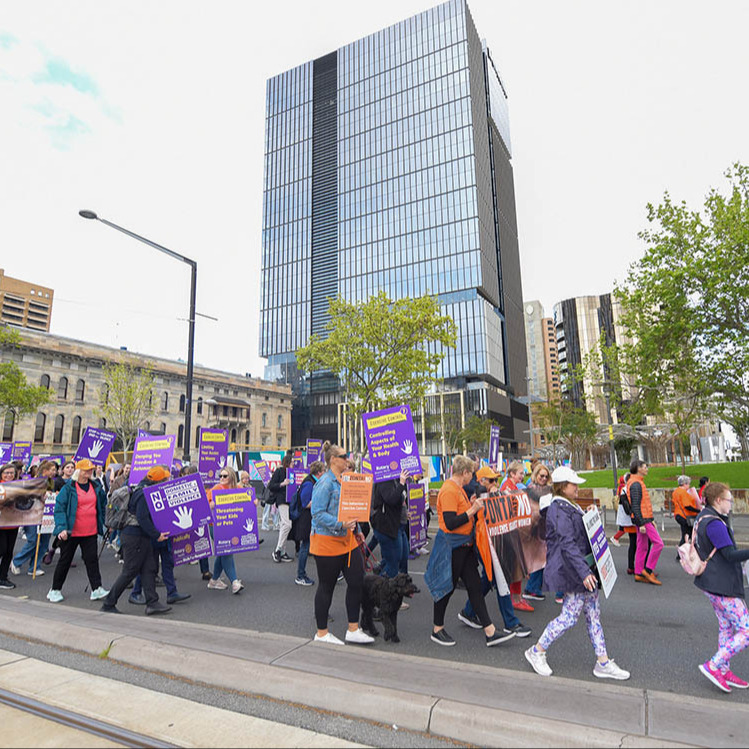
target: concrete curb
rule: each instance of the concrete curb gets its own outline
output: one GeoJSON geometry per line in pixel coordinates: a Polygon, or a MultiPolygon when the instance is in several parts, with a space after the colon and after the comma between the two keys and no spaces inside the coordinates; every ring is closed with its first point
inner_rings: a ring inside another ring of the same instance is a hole
{"type": "Polygon", "coordinates": [[[358,648],[324,645],[300,638],[245,632],[243,643],[235,638],[239,631],[201,625],[153,620],[135,616],[101,614],[13,599],[0,599],[0,632],[94,655],[107,651],[113,662],[223,689],[244,692],[307,707],[414,730],[482,746],[653,746],[672,747],[716,744],[716,729],[726,733],[724,746],[743,746],[749,707],[710,700],[684,700],[678,696],[613,685],[597,685],[553,677],[543,682],[533,675],[485,666],[476,667],[413,656],[399,656],[358,648]],[[640,711],[639,719],[617,720],[624,706],[627,716],[640,711]],[[199,643],[192,646],[175,644],[176,630],[181,638],[199,643]],[[598,715],[592,726],[585,715],[591,711],[598,715]],[[84,615],[93,626],[82,626],[84,615]],[[254,653],[254,643],[265,643],[254,653]]]}

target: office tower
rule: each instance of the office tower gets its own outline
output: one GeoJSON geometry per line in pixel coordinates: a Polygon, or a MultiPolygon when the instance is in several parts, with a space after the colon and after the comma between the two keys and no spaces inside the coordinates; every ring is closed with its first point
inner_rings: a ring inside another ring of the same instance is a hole
{"type": "Polygon", "coordinates": [[[538,300],[524,302],[525,314],[525,325],[526,347],[528,366],[528,389],[533,401],[547,401],[560,393],[560,384],[556,333],[553,319],[549,317],[544,317],[544,308],[538,300]]]}
{"type": "Polygon", "coordinates": [[[457,348],[447,350],[440,374],[447,390],[464,391],[466,410],[501,422],[505,452],[514,452],[527,437],[527,407],[516,399],[525,393],[526,355],[507,95],[487,45],[481,41],[465,1],[452,0],[272,78],[267,82],[260,354],[268,359],[266,377],[292,383],[298,396],[294,406],[292,442],[300,445],[307,436],[335,438],[338,396],[336,379],[323,375],[300,378],[293,353],[315,333],[324,335],[329,297],[338,294],[351,301],[365,300],[382,289],[394,298],[432,293],[458,326],[457,348]]]}
{"type": "MultiPolygon", "coordinates": [[[[616,344],[621,345],[629,342],[620,323],[621,310],[618,302],[609,293],[598,296],[588,296],[566,299],[554,305],[554,317],[558,350],[559,368],[563,375],[578,365],[585,364],[588,356],[597,349],[601,340],[607,345],[616,344]]],[[[570,399],[579,407],[584,406],[595,415],[600,423],[607,423],[606,407],[601,383],[593,383],[587,375],[582,381],[573,381],[563,386],[562,394],[570,399]]],[[[632,395],[629,388],[622,383],[624,400],[630,399],[632,395]]],[[[612,402],[612,418],[616,421],[616,411],[612,402]]]]}
{"type": "Polygon", "coordinates": [[[0,267],[0,323],[42,331],[49,332],[54,291],[49,288],[10,277],[0,267]]]}

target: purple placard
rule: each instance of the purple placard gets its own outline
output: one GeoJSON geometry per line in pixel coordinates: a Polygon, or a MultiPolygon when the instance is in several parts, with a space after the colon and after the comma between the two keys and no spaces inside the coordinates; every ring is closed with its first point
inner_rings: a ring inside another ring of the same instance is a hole
{"type": "Polygon", "coordinates": [[[408,513],[410,533],[410,546],[411,550],[424,546],[427,542],[427,532],[426,511],[424,487],[418,484],[411,484],[408,490],[408,513]]]}
{"type": "Polygon", "coordinates": [[[292,459],[290,468],[296,471],[300,471],[304,470],[305,466],[305,458],[301,455],[295,455],[292,459]]]}
{"type": "Polygon", "coordinates": [[[422,471],[417,442],[409,405],[404,405],[363,414],[364,429],[375,482],[398,478],[405,468],[412,475],[420,475],[422,471]]]}
{"type": "Polygon", "coordinates": [[[489,457],[489,465],[496,470],[497,464],[499,458],[500,436],[500,427],[496,425],[492,425],[490,428],[489,457]]]}
{"type": "Polygon", "coordinates": [[[0,444],[0,466],[10,462],[13,450],[13,443],[4,442],[0,444]]]}
{"type": "Polygon", "coordinates": [[[602,525],[598,525],[593,532],[592,536],[590,538],[591,547],[596,561],[600,561],[608,549],[608,544],[605,532],[603,529],[602,525]]]}
{"type": "Polygon", "coordinates": [[[289,469],[287,472],[287,478],[292,482],[286,486],[286,500],[288,504],[291,504],[294,496],[308,474],[306,470],[297,470],[289,469]]]}
{"type": "Polygon", "coordinates": [[[104,466],[114,444],[116,437],[114,433],[102,429],[91,427],[86,427],[84,434],[79,444],[73,459],[76,462],[87,457],[95,465],[104,466]]]}
{"type": "Polygon", "coordinates": [[[259,481],[260,479],[266,487],[267,486],[272,476],[272,472],[267,462],[265,461],[253,461],[252,464],[259,477],[259,481]]]}
{"type": "Polygon", "coordinates": [[[40,525],[40,534],[49,534],[53,533],[55,525],[54,517],[54,513],[57,496],[57,492],[48,492],[45,498],[45,503],[43,513],[42,521],[40,525]]]}
{"type": "Polygon", "coordinates": [[[148,437],[153,436],[147,431],[143,429],[139,428],[138,431],[138,437],[148,437]]]}
{"type": "Polygon", "coordinates": [[[310,466],[313,461],[323,461],[324,459],[323,440],[317,439],[307,439],[306,444],[306,467],[310,466]]]}
{"type": "Polygon", "coordinates": [[[157,465],[161,465],[168,468],[172,465],[176,439],[174,435],[153,436],[147,435],[137,437],[135,445],[131,465],[131,471],[129,475],[129,482],[131,486],[136,485],[143,479],[151,468],[157,465]]]}
{"type": "Polygon", "coordinates": [[[239,487],[228,489],[217,489],[212,492],[214,505],[213,512],[215,554],[218,556],[257,550],[259,546],[257,512],[254,489],[250,487],[239,487]]]}
{"type": "Polygon", "coordinates": [[[180,460],[175,458],[172,463],[171,472],[172,478],[178,478],[181,471],[183,467],[183,462],[180,460]]]}
{"type": "Polygon", "coordinates": [[[32,442],[14,442],[13,445],[11,460],[21,460],[26,467],[31,460],[32,446],[32,442]]]}
{"type": "Polygon", "coordinates": [[[213,544],[207,524],[202,526],[185,532],[172,537],[172,553],[175,566],[188,563],[213,555],[213,544]]]}
{"type": "Polygon", "coordinates": [[[191,474],[186,476],[150,486],[144,488],[144,493],[154,524],[159,532],[172,535],[185,532],[211,522],[212,517],[207,497],[199,474],[191,474]]]}
{"type": "Polygon", "coordinates": [[[220,470],[227,465],[228,447],[228,432],[224,430],[201,428],[198,466],[200,474],[205,484],[211,484],[217,482],[220,470]]]}

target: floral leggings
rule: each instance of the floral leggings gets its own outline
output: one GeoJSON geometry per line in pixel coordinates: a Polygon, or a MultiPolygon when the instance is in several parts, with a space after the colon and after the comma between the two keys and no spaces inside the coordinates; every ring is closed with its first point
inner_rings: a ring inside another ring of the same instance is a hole
{"type": "Polygon", "coordinates": [[[725,673],[730,666],[731,658],[749,646],[749,614],[746,603],[742,598],[715,595],[705,592],[712,605],[719,623],[719,650],[711,659],[711,666],[725,673]]]}
{"type": "Polygon", "coordinates": [[[588,634],[597,657],[603,657],[607,654],[603,630],[600,620],[600,608],[598,594],[598,589],[591,592],[577,593],[564,593],[562,613],[548,624],[538,642],[539,646],[545,650],[566,631],[574,626],[578,619],[581,612],[585,613],[588,634]]]}

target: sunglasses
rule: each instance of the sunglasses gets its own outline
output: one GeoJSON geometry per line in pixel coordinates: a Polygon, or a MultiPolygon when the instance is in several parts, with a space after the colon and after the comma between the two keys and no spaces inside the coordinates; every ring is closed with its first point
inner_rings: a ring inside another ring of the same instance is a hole
{"type": "Polygon", "coordinates": [[[491,479],[486,479],[487,483],[493,484],[497,483],[497,479],[495,478],[491,479]]]}
{"type": "Polygon", "coordinates": [[[334,457],[345,459],[348,459],[349,455],[348,453],[343,453],[341,454],[335,455],[334,457]]]}
{"type": "Polygon", "coordinates": [[[225,473],[223,473],[218,477],[223,478],[229,478],[229,474],[225,473]]]}

